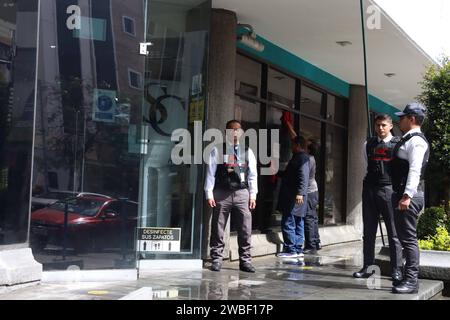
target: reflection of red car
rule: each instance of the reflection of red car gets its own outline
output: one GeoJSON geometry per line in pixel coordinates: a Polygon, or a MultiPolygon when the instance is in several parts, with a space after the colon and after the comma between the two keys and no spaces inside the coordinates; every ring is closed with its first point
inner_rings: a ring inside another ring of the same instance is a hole
{"type": "Polygon", "coordinates": [[[121,248],[124,242],[129,249],[132,246],[134,238],[134,233],[137,223],[137,202],[126,201],[123,215],[122,213],[122,204],[119,200],[103,195],[85,193],[81,193],[74,197],[59,201],[49,206],[31,213],[31,246],[36,249],[44,249],[48,243],[59,246],[64,246],[64,233],[66,236],[66,246],[73,248],[77,251],[84,251],[102,248],[121,248]],[[64,226],[66,202],[68,207],[67,224],[66,229],[64,226]]]}

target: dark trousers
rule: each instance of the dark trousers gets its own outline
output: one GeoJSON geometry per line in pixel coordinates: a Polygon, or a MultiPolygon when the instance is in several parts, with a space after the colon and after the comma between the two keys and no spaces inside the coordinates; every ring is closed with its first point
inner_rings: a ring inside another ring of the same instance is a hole
{"type": "Polygon", "coordinates": [[[215,262],[222,262],[223,256],[223,251],[225,246],[224,239],[224,230],[232,209],[237,213],[232,217],[237,219],[236,223],[238,234],[238,241],[240,262],[242,263],[251,262],[251,251],[252,215],[249,209],[249,191],[244,189],[233,191],[214,189],[214,198],[216,202],[216,206],[213,210],[211,229],[210,246],[210,255],[214,263],[215,262]]]}
{"type": "Polygon", "coordinates": [[[375,251],[375,243],[380,213],[383,217],[388,235],[388,240],[390,252],[390,261],[392,271],[402,267],[402,247],[396,231],[394,220],[394,211],[392,203],[392,197],[393,193],[392,186],[374,186],[364,181],[363,188],[363,244],[364,266],[374,265],[375,251]]]}
{"type": "Polygon", "coordinates": [[[399,200],[401,199],[401,195],[394,193],[392,197],[392,204],[395,209],[394,216],[395,225],[399,239],[402,245],[406,261],[404,273],[406,279],[415,281],[418,279],[419,271],[419,250],[417,238],[417,221],[420,213],[424,206],[424,199],[423,192],[419,191],[417,195],[413,197],[407,210],[397,210],[399,200]]]}
{"type": "Polygon", "coordinates": [[[305,231],[305,249],[317,249],[318,245],[320,244],[320,240],[318,228],[318,217],[316,208],[318,203],[318,191],[314,192],[308,193],[307,202],[307,210],[304,223],[305,225],[304,229],[305,231]]]}

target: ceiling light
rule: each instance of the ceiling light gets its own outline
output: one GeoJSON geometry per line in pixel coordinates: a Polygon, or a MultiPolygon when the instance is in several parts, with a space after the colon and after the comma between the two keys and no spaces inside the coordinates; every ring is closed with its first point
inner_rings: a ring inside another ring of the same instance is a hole
{"type": "Polygon", "coordinates": [[[336,41],[337,44],[343,47],[350,45],[352,45],[352,42],[348,41],[336,41]]]}

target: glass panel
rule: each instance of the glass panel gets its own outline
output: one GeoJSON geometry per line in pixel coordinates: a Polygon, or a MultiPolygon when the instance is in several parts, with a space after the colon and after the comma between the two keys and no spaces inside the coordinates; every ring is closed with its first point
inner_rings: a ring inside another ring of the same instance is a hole
{"type": "Polygon", "coordinates": [[[261,104],[253,100],[244,98],[243,97],[235,96],[235,114],[234,119],[240,121],[244,130],[250,129],[252,128],[258,130],[260,127],[260,118],[261,104]]]}
{"type": "MultiPolygon", "coordinates": [[[[312,144],[310,149],[314,152],[311,154],[315,157],[316,165],[316,174],[315,178],[319,189],[319,207],[322,202],[322,198],[323,190],[324,186],[322,182],[323,172],[323,167],[321,153],[321,129],[322,125],[320,121],[310,119],[304,116],[300,116],[300,134],[308,140],[308,144],[312,144]]],[[[317,210],[318,214],[321,213],[321,210],[317,210]]]]}
{"type": "MultiPolygon", "coordinates": [[[[253,129],[258,130],[260,127],[260,123],[261,103],[255,101],[251,99],[240,97],[236,95],[235,98],[235,114],[234,119],[240,121],[244,130],[253,129]]],[[[253,216],[252,222],[254,230],[259,229],[260,223],[260,213],[261,211],[258,204],[255,212],[253,216]]],[[[230,223],[230,227],[232,232],[233,232],[239,229],[235,224],[234,212],[232,212],[230,223]]],[[[258,180],[259,185],[261,185],[261,180],[264,177],[259,175],[258,180]]],[[[261,196],[262,193],[259,193],[257,200],[259,201],[263,200],[261,196]]],[[[261,188],[259,188],[259,192],[261,192],[261,188]]]]}
{"type": "Polygon", "coordinates": [[[261,75],[261,64],[242,55],[237,54],[236,59],[236,86],[235,90],[237,92],[258,97],[260,97],[261,75]]]}
{"type": "Polygon", "coordinates": [[[32,162],[33,123],[34,117],[35,94],[36,47],[37,31],[37,13],[38,1],[32,0],[24,0],[12,1],[0,0],[0,209],[0,245],[23,243],[27,241],[30,201],[30,182],[32,162]]]}
{"type": "Polygon", "coordinates": [[[148,49],[145,66],[144,104],[142,109],[144,122],[144,136],[148,143],[141,159],[141,170],[142,180],[140,198],[141,212],[140,227],[181,228],[180,251],[162,250],[163,244],[150,243],[149,248],[156,244],[155,249],[139,251],[139,258],[200,258],[200,223],[203,201],[201,177],[202,169],[201,165],[188,164],[176,165],[171,162],[171,152],[174,144],[171,140],[171,133],[177,129],[188,129],[193,137],[194,121],[204,121],[206,89],[207,58],[210,1],[146,1],[147,29],[146,41],[151,43],[148,49]]]}
{"type": "Polygon", "coordinates": [[[288,76],[276,70],[269,68],[268,75],[268,99],[272,102],[281,106],[290,108],[294,108],[295,90],[295,79],[288,76]]]}
{"type": "Polygon", "coordinates": [[[135,268],[135,254],[134,236],[137,222],[137,204],[139,192],[139,149],[136,145],[136,129],[141,123],[142,86],[138,79],[144,68],[144,58],[138,54],[139,42],[144,40],[143,0],[117,1],[96,1],[50,0],[41,2],[40,52],[38,74],[38,92],[34,158],[33,190],[30,237],[34,255],[39,262],[43,263],[45,269],[66,269],[72,265],[82,269],[135,268]],[[123,15],[134,19],[136,38],[130,37],[123,28],[122,21],[123,15]],[[130,70],[137,74],[134,80],[129,77],[130,70]]]}
{"type": "MultiPolygon", "coordinates": [[[[276,179],[272,176],[259,176],[259,180],[260,190],[258,196],[258,200],[257,211],[258,209],[259,226],[262,230],[260,231],[266,231],[272,227],[279,227],[281,216],[277,210],[279,193],[281,185],[281,179],[276,179]]],[[[279,129],[280,156],[279,163],[279,171],[284,171],[292,155],[291,148],[291,138],[288,131],[285,126],[282,125],[281,120],[283,110],[272,107],[267,107],[267,130],[279,129]]]]}
{"type": "Polygon", "coordinates": [[[323,94],[320,92],[306,86],[302,85],[301,88],[301,99],[300,112],[318,117],[321,117],[322,115],[321,111],[322,99],[323,94]]]}
{"type": "Polygon", "coordinates": [[[317,142],[320,142],[321,134],[321,122],[316,120],[313,120],[304,116],[300,116],[300,134],[304,136],[307,139],[312,139],[317,142]]]}
{"type": "Polygon", "coordinates": [[[330,225],[344,223],[345,207],[345,192],[344,194],[345,187],[344,183],[346,174],[346,143],[347,139],[345,130],[334,126],[327,125],[326,148],[325,188],[324,211],[324,225],[330,225]]]}
{"type": "Polygon", "coordinates": [[[344,99],[339,98],[332,95],[328,94],[327,99],[327,121],[331,121],[344,126],[347,126],[348,120],[348,112],[346,104],[344,99]]]}

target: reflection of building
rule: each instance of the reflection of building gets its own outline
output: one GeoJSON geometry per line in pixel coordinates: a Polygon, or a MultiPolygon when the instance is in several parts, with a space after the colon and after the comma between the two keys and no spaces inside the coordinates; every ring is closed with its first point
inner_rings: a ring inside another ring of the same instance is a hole
{"type": "MultiPolygon", "coordinates": [[[[115,198],[127,198],[139,202],[138,225],[142,227],[164,227],[181,228],[180,252],[139,252],[138,266],[142,271],[156,261],[168,269],[175,264],[198,268],[207,255],[209,212],[203,210],[203,165],[175,165],[169,160],[173,143],[169,135],[175,128],[186,128],[193,134],[193,120],[203,120],[204,128],[224,129],[226,121],[237,117],[247,129],[280,129],[280,168],[284,168],[290,158],[290,140],[280,122],[283,112],[292,112],[296,130],[319,145],[317,175],[320,192],[320,222],[332,236],[322,239],[327,243],[360,239],[360,190],[363,173],[361,144],[365,138],[367,126],[364,92],[364,77],[360,19],[357,1],[340,1],[326,0],[316,4],[305,0],[279,7],[281,14],[267,1],[214,0],[210,3],[199,0],[174,1],[158,0],[58,0],[40,1],[40,18],[36,16],[37,2],[27,7],[24,0],[17,0],[18,5],[0,13],[0,124],[11,121],[11,134],[0,127],[0,194],[5,188],[19,200],[22,217],[16,221],[9,216],[9,225],[0,225],[0,250],[4,250],[4,228],[11,234],[20,229],[21,237],[11,242],[26,242],[29,199],[29,183],[25,178],[11,190],[10,169],[17,174],[29,172],[33,149],[33,191],[81,191],[101,194],[115,198]],[[255,51],[236,41],[236,34],[244,32],[236,26],[240,19],[253,25],[265,47],[264,52],[255,51]],[[14,40],[6,30],[17,30],[17,54],[14,58],[15,73],[4,62],[14,40]],[[79,6],[80,29],[69,28],[67,22],[73,13],[66,13],[69,6],[79,6]],[[4,161],[3,150],[23,151],[4,161]],[[139,54],[140,42],[149,43],[147,56],[139,54]],[[339,46],[341,40],[351,41],[351,46],[339,46]],[[36,58],[36,35],[38,35],[39,54],[36,58]],[[37,67],[37,81],[30,71],[37,67]],[[221,9],[235,7],[236,13],[221,9]],[[32,126],[35,122],[34,148],[32,126]],[[9,91],[5,94],[5,80],[9,91]]],[[[382,16],[383,29],[367,35],[370,108],[372,112],[391,113],[419,93],[417,84],[424,65],[431,60],[386,17],[382,16]],[[388,79],[381,73],[399,70],[397,77],[388,79]]],[[[87,268],[129,268],[134,262],[135,252],[125,252],[119,244],[102,249],[96,248],[95,233],[88,233],[92,245],[83,257],[68,246],[45,247],[34,253],[39,261],[45,255],[56,259],[60,252],[67,251],[69,264],[81,260],[87,268]]],[[[276,210],[277,186],[270,177],[261,176],[258,203],[253,225],[255,232],[277,231],[279,220],[276,210]]],[[[100,217],[120,224],[128,211],[117,206],[100,217]]],[[[66,269],[67,265],[45,263],[44,268],[66,269]]],[[[268,251],[274,250],[275,246],[267,242],[268,251]]],[[[1,207],[7,201],[3,192],[1,207]]],[[[55,199],[43,193],[46,200],[55,199]]],[[[0,0],[1,6],[11,1],[0,0]]],[[[0,221],[6,217],[2,211],[0,221]]]]}
{"type": "Polygon", "coordinates": [[[143,37],[143,17],[141,1],[129,1],[126,7],[119,1],[102,1],[94,3],[83,1],[78,2],[82,13],[80,31],[66,29],[67,14],[60,14],[73,2],[69,1],[54,2],[50,1],[43,4],[41,29],[46,31],[40,39],[42,43],[40,60],[45,67],[41,69],[39,84],[43,93],[39,105],[43,116],[37,123],[36,155],[39,164],[35,173],[35,179],[44,189],[81,191],[86,188],[100,192],[103,186],[96,186],[95,178],[85,172],[111,175],[110,169],[116,165],[110,161],[112,153],[116,153],[106,132],[111,129],[122,131],[126,135],[128,130],[119,128],[113,124],[129,125],[131,109],[137,112],[136,101],[142,97],[141,79],[134,81],[127,70],[142,70],[144,61],[140,55],[130,55],[130,51],[137,51],[136,42],[143,37]],[[113,103],[109,109],[98,112],[101,102],[98,93],[102,90],[108,94],[113,103]],[[121,15],[132,18],[134,34],[126,33],[125,25],[121,15]],[[73,91],[67,97],[66,91],[73,91]],[[117,61],[127,61],[118,65],[117,61]]]}

